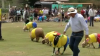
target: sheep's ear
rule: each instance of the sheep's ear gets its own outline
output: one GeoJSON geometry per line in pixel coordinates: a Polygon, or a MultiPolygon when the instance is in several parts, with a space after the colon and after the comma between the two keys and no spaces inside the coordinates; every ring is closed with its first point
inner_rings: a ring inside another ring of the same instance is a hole
{"type": "Polygon", "coordinates": [[[56,35],[54,39],[54,45],[58,45],[57,44],[59,40],[59,37],[56,35]]]}
{"type": "Polygon", "coordinates": [[[53,33],[54,36],[57,36],[57,33],[53,33]]]}
{"type": "Polygon", "coordinates": [[[54,34],[53,34],[53,36],[58,36],[54,34]]]}

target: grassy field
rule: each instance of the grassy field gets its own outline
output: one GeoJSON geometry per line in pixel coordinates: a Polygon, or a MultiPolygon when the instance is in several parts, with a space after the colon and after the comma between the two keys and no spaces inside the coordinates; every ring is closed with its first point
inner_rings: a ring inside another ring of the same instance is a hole
{"type": "MultiPolygon", "coordinates": [[[[0,41],[0,56],[51,56],[53,48],[52,47],[45,44],[43,45],[41,42],[41,38],[40,41],[38,43],[34,42],[31,41],[29,36],[29,32],[23,32],[22,27],[23,29],[24,24],[23,22],[20,22],[16,23],[3,23],[2,26],[2,35],[5,40],[4,41],[0,41]]],[[[37,26],[43,28],[45,34],[50,31],[57,31],[61,33],[63,33],[63,31],[65,27],[66,23],[65,22],[61,23],[51,22],[46,22],[42,23],[36,23],[39,25],[37,26]],[[62,25],[63,23],[63,27],[62,25]]],[[[79,47],[81,51],[79,55],[82,56],[100,56],[100,49],[93,49],[92,47],[88,48],[83,48],[82,49],[81,44],[84,39],[84,37],[79,46],[79,47]]],[[[89,27],[89,33],[93,33],[97,32],[95,33],[100,33],[100,23],[98,22],[96,22],[94,27],[89,27]]],[[[65,55],[58,55],[61,56],[72,56],[73,53],[72,52],[69,48],[68,46],[64,54],[65,55]]],[[[71,29],[69,28],[66,34],[66,35],[70,36],[71,32],[71,29]]],[[[96,48],[98,47],[98,43],[95,43],[96,48]]],[[[61,52],[62,50],[64,48],[61,48],[61,52]]]]}

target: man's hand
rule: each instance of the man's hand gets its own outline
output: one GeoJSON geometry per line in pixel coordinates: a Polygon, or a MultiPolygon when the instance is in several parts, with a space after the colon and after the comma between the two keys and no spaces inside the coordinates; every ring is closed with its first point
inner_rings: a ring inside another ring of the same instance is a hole
{"type": "Polygon", "coordinates": [[[86,38],[90,38],[89,37],[88,35],[85,35],[85,41],[86,43],[86,38]]]}
{"type": "Polygon", "coordinates": [[[64,30],[63,34],[65,35],[66,32],[64,30]]]}

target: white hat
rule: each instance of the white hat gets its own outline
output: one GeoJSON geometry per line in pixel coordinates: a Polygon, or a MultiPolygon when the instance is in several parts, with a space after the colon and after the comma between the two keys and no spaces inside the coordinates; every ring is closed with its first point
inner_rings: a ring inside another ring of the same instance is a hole
{"type": "Polygon", "coordinates": [[[71,7],[68,9],[68,13],[66,14],[77,13],[77,10],[75,8],[71,7]]]}

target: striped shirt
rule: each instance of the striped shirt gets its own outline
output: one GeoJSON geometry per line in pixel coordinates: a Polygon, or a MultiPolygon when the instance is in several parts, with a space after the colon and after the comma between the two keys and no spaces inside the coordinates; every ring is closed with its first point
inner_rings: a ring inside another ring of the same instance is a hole
{"type": "Polygon", "coordinates": [[[88,33],[88,26],[85,21],[84,17],[80,14],[77,13],[74,18],[70,17],[70,19],[66,26],[64,30],[64,32],[68,30],[67,29],[71,26],[72,32],[77,32],[85,30],[85,34],[88,35],[89,31],[88,33]]]}

